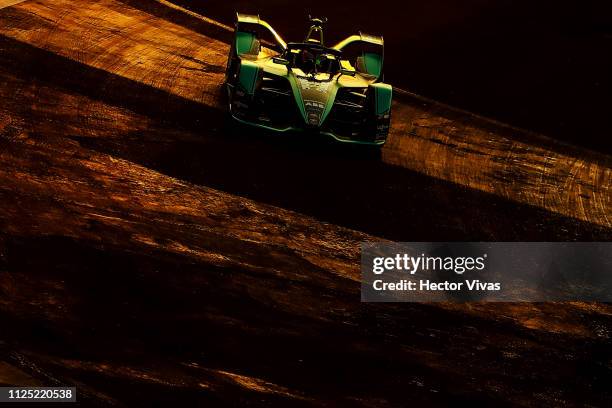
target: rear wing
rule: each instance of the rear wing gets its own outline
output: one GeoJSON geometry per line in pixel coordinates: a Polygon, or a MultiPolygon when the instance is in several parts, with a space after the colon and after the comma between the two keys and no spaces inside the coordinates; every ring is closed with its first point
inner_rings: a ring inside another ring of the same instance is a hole
{"type": "Polygon", "coordinates": [[[278,46],[280,46],[284,51],[287,47],[287,44],[285,42],[275,30],[265,21],[260,19],[259,15],[252,15],[240,13],[237,13],[236,30],[236,34],[241,33],[254,33],[258,31],[264,30],[268,32],[272,37],[278,46]]]}
{"type": "Polygon", "coordinates": [[[384,41],[382,36],[377,36],[359,32],[359,34],[350,36],[341,41],[332,48],[341,51],[347,48],[351,48],[355,45],[361,48],[361,55],[356,58],[355,63],[357,71],[377,78],[378,79],[382,77],[383,70],[384,50],[384,41]]]}
{"type": "Polygon", "coordinates": [[[350,36],[340,42],[331,48],[341,50],[350,44],[360,42],[368,44],[377,45],[384,49],[384,40],[382,36],[377,36],[359,32],[359,34],[350,36]]]}

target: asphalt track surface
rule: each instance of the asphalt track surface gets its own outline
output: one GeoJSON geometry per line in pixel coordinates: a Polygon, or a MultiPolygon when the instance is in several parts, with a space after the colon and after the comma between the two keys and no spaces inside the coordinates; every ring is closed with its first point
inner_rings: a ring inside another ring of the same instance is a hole
{"type": "Polygon", "coordinates": [[[230,34],[226,26],[162,1],[30,1],[0,10],[0,97],[0,158],[0,320],[4,329],[0,335],[0,381],[77,384],[85,402],[104,406],[161,403],[270,406],[404,406],[409,399],[413,404],[432,406],[470,401],[480,406],[610,405],[610,306],[587,304],[360,305],[358,267],[360,241],[377,239],[420,240],[611,240],[610,158],[484,119],[407,93],[397,95],[390,139],[380,156],[318,140],[267,135],[228,125],[224,114],[221,87],[230,34]]]}

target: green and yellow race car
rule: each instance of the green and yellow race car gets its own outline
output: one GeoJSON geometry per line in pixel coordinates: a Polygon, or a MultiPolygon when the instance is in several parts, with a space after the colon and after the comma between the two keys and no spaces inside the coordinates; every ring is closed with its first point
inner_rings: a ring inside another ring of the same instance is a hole
{"type": "Polygon", "coordinates": [[[392,98],[392,86],[383,83],[383,66],[384,44],[382,37],[360,33],[351,36],[331,47],[327,47],[324,42],[323,27],[327,19],[310,18],[310,28],[303,42],[285,42],[270,25],[256,16],[238,13],[234,37],[225,73],[230,115],[239,122],[279,132],[297,130],[314,132],[330,136],[339,141],[358,144],[381,145],[385,143],[389,132],[392,98]]]}

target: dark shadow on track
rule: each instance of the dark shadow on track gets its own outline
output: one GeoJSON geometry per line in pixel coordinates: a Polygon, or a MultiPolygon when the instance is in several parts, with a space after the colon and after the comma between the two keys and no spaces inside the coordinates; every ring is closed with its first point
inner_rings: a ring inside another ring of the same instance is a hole
{"type": "Polygon", "coordinates": [[[354,284],[334,290],[323,284],[307,288],[294,281],[262,279],[243,270],[218,269],[183,256],[109,246],[99,249],[86,243],[58,237],[13,238],[0,248],[6,256],[4,267],[20,284],[31,282],[26,291],[32,303],[48,304],[50,298],[63,307],[58,318],[51,305],[47,316],[36,313],[0,313],[0,322],[13,328],[2,336],[13,349],[26,350],[39,356],[55,356],[37,364],[59,376],[75,377],[103,392],[121,397],[128,406],[166,402],[190,406],[194,401],[221,406],[250,402],[249,406],[308,406],[332,399],[384,397],[386,401],[404,402],[407,391],[418,406],[442,406],[464,402],[484,406],[499,405],[518,392],[527,396],[538,391],[542,385],[561,390],[567,386],[563,369],[569,367],[564,350],[579,350],[569,366],[579,368],[579,374],[573,373],[572,398],[592,401],[606,398],[607,388],[597,376],[603,373],[596,363],[606,356],[600,339],[586,342],[564,334],[534,332],[495,317],[478,317],[423,304],[383,305],[355,303],[358,288],[354,284]],[[264,379],[296,391],[312,400],[301,401],[274,394],[254,394],[216,373],[216,369],[264,379]],[[115,367],[143,368],[145,375],[165,375],[184,384],[180,387],[139,377],[139,371],[121,370],[117,373],[87,368],[99,364],[115,367]],[[295,312],[308,303],[323,305],[328,303],[334,307],[318,317],[295,312]],[[278,304],[270,297],[279,291],[289,292],[293,305],[278,304]],[[509,348],[522,357],[496,362],[496,354],[509,348]],[[491,377],[504,383],[493,392],[481,388],[491,377]],[[473,367],[481,361],[492,363],[465,373],[461,367],[473,367]],[[441,350],[457,365],[452,368],[446,364],[441,350]],[[197,382],[208,384],[214,392],[203,392],[197,382]],[[57,358],[74,363],[69,369],[57,358]],[[458,387],[457,373],[465,374],[458,387]]]}
{"type": "MultiPolygon", "coordinates": [[[[358,344],[375,345],[392,331],[411,338],[410,343],[433,347],[427,334],[413,335],[418,324],[424,325],[430,306],[411,306],[418,318],[410,319],[398,315],[392,327],[382,324],[372,329],[370,322],[375,320],[378,307],[354,304],[356,287],[333,291],[324,285],[309,288],[292,281],[261,279],[239,270],[221,270],[186,258],[165,253],[141,253],[133,248],[115,248],[108,246],[101,250],[68,238],[46,237],[27,239],[12,239],[3,250],[7,255],[6,269],[15,272],[13,277],[36,281],[36,300],[45,303],[47,294],[68,306],[60,323],[35,316],[0,315],[0,321],[12,327],[11,333],[3,333],[3,338],[15,349],[23,349],[63,359],[101,364],[130,365],[172,370],[184,381],[191,375],[200,379],[210,377],[216,393],[197,393],[197,385],[185,386],[181,392],[171,393],[175,403],[184,397],[185,404],[194,400],[212,403],[220,396],[246,402],[255,398],[249,392],[227,384],[195,366],[181,366],[181,362],[197,362],[202,367],[233,372],[235,367],[243,367],[241,374],[254,376],[304,392],[311,397],[316,393],[334,395],[352,395],[362,390],[370,379],[405,374],[406,362],[379,364],[385,353],[374,346],[363,349],[358,344]],[[251,294],[274,290],[279,287],[294,293],[295,306],[308,301],[324,302],[331,298],[342,313],[314,318],[292,313],[251,294]],[[60,292],[53,289],[55,282],[67,282],[60,292]],[[369,366],[369,370],[358,370],[362,364],[369,366]],[[26,256],[33,251],[39,254],[34,258],[26,256]],[[334,321],[341,318],[344,324],[334,321]]],[[[169,397],[167,385],[141,381],[134,373],[126,372],[127,377],[133,376],[127,389],[125,378],[83,370],[79,380],[98,385],[102,391],[159,403],[169,397]]],[[[458,330],[469,318],[458,325],[450,312],[438,311],[435,325],[444,330],[458,330]]],[[[417,362],[409,364],[411,375],[429,378],[446,376],[417,362]]],[[[432,396],[413,385],[416,400],[443,402],[446,396],[432,396]]],[[[287,406],[288,400],[284,396],[266,396],[264,406],[287,406]]],[[[382,382],[367,386],[369,395],[384,392],[390,383],[382,382]]],[[[48,366],[57,374],[71,374],[59,364],[48,366]]],[[[124,401],[130,406],[143,401],[124,401]]],[[[470,324],[482,324],[476,317],[470,324]]]]}
{"type": "Polygon", "coordinates": [[[314,138],[298,134],[277,135],[254,130],[246,126],[229,126],[211,130],[199,140],[171,140],[154,131],[131,135],[129,140],[78,139],[82,145],[134,161],[174,177],[314,216],[321,220],[345,226],[389,239],[404,240],[585,240],[610,239],[612,232],[604,228],[557,215],[535,207],[524,205],[386,164],[376,159],[376,152],[330,142],[326,139],[314,138]]]}

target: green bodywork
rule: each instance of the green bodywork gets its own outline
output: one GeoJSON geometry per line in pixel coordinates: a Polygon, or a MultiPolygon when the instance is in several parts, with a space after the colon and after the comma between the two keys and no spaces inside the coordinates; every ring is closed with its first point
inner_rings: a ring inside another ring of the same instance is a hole
{"type": "Polygon", "coordinates": [[[382,73],[382,55],[373,53],[364,53],[363,56],[365,72],[370,75],[375,76],[377,79],[382,73]]]}
{"type": "Polygon", "coordinates": [[[375,110],[377,115],[382,115],[389,114],[391,109],[392,97],[392,88],[390,85],[382,83],[376,83],[369,86],[374,89],[375,95],[375,110]]]}
{"type": "Polygon", "coordinates": [[[241,86],[248,95],[253,95],[255,91],[258,77],[260,72],[262,68],[256,63],[252,61],[247,60],[243,60],[240,65],[239,76],[239,82],[241,86]]]}
{"type": "MultiPolygon", "coordinates": [[[[392,101],[392,87],[380,81],[383,67],[382,38],[360,34],[349,37],[332,48],[340,51],[349,44],[363,43],[380,47],[380,53],[364,52],[361,57],[362,61],[355,67],[345,60],[340,61],[342,67],[355,73],[349,75],[338,72],[331,77],[326,73],[308,75],[297,68],[288,68],[286,64],[274,60],[271,51],[261,47],[260,42],[254,33],[245,28],[251,25],[257,25],[269,31],[281,49],[286,49],[287,45],[269,25],[255,16],[239,14],[233,49],[239,62],[239,68],[237,78],[239,87],[248,95],[254,95],[264,75],[285,78],[289,83],[295,103],[306,125],[310,122],[306,104],[314,105],[322,110],[317,125],[322,126],[332,110],[339,89],[344,88],[364,90],[373,98],[372,115],[389,118],[392,101]]],[[[303,127],[295,126],[283,128],[275,127],[268,124],[249,121],[233,116],[237,121],[272,131],[283,132],[290,130],[303,130],[303,127]]],[[[386,140],[362,141],[340,136],[321,129],[320,133],[328,135],[341,142],[382,145],[386,140]]]]}
{"type": "Polygon", "coordinates": [[[257,56],[260,51],[259,42],[256,37],[253,33],[239,31],[236,32],[235,41],[236,53],[239,55],[243,55],[248,54],[257,56]]]}

